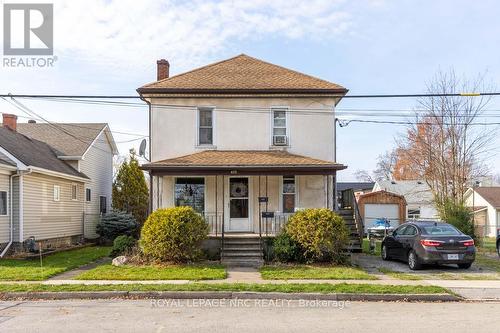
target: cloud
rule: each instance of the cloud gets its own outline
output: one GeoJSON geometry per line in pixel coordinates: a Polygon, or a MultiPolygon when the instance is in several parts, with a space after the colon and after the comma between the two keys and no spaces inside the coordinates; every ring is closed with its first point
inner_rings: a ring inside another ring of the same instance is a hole
{"type": "Polygon", "coordinates": [[[162,1],[146,0],[142,1],[130,0],[113,1],[91,0],[70,0],[55,2],[55,52],[63,56],[71,56],[77,60],[99,65],[125,67],[148,67],[153,59],[166,57],[176,62],[176,68],[188,69],[193,66],[205,62],[206,57],[212,57],[225,50],[233,43],[241,41],[255,41],[272,36],[273,38],[327,40],[348,32],[352,25],[352,17],[344,8],[345,0],[322,0],[300,1],[293,0],[211,1],[162,1]]]}

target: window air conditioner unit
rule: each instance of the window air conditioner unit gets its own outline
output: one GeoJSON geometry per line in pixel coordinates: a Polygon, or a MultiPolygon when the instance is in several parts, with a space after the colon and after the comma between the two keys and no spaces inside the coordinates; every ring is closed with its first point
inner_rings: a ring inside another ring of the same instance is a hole
{"type": "Polygon", "coordinates": [[[277,135],[273,136],[273,145],[278,146],[286,146],[287,144],[287,136],[285,135],[277,135]]]}

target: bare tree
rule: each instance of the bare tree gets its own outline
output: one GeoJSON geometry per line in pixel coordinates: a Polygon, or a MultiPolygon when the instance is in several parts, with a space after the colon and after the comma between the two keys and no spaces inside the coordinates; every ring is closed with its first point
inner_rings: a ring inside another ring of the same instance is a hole
{"type": "Polygon", "coordinates": [[[397,160],[397,154],[395,149],[390,151],[386,151],[385,153],[378,156],[375,170],[373,172],[373,178],[376,180],[390,180],[394,179],[394,173],[397,160]]]}
{"type": "Polygon", "coordinates": [[[354,175],[357,181],[364,182],[374,182],[373,178],[367,170],[356,170],[356,173],[355,171],[354,175]]]}
{"type": "Polygon", "coordinates": [[[416,114],[416,121],[408,126],[407,132],[398,141],[398,161],[402,159],[406,161],[403,165],[409,173],[423,177],[427,181],[433,192],[438,207],[446,201],[451,200],[456,203],[461,202],[466,189],[476,177],[484,176],[486,172],[484,161],[491,149],[491,140],[497,129],[478,124],[478,120],[490,100],[489,96],[439,96],[439,94],[452,94],[490,90],[481,75],[474,79],[458,78],[452,70],[448,72],[440,72],[428,83],[427,92],[438,96],[426,97],[419,99],[416,114]]]}

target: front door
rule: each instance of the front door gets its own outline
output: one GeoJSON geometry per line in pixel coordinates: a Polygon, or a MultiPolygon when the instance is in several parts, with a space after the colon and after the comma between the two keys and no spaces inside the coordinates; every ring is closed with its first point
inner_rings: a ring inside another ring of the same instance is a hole
{"type": "Polygon", "coordinates": [[[251,192],[249,178],[247,177],[230,177],[228,181],[227,191],[228,205],[228,220],[226,226],[226,231],[243,232],[247,232],[251,231],[250,208],[250,202],[251,192]]]}

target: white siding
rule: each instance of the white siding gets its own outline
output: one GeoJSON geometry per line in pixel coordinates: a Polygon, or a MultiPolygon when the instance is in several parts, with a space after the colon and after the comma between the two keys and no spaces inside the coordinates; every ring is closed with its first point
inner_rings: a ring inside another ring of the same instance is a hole
{"type": "Polygon", "coordinates": [[[7,215],[0,215],[0,244],[9,242],[10,228],[9,226],[10,222],[9,216],[10,214],[10,204],[9,181],[9,175],[0,173],[0,191],[6,191],[8,199],[7,210],[7,215]]]}
{"type": "Polygon", "coordinates": [[[99,197],[104,195],[107,199],[107,211],[109,211],[111,207],[113,172],[113,154],[112,149],[105,133],[103,132],[97,139],[94,144],[85,155],[83,160],[80,161],[80,171],[82,172],[90,178],[90,182],[85,186],[91,189],[91,202],[85,202],[85,213],[90,214],[99,214],[99,197]]]}
{"type": "Polygon", "coordinates": [[[32,236],[39,240],[77,235],[81,235],[83,231],[82,217],[83,211],[84,188],[83,183],[77,183],[64,179],[34,173],[23,176],[23,236],[21,242],[32,236]],[[54,189],[54,184],[60,186],[60,201],[54,201],[53,193],[54,189]],[[71,195],[71,188],[72,184],[77,184],[77,200],[72,200],[71,195]]]}

